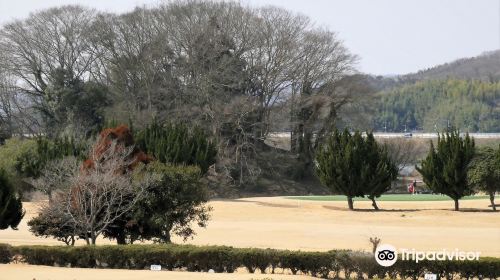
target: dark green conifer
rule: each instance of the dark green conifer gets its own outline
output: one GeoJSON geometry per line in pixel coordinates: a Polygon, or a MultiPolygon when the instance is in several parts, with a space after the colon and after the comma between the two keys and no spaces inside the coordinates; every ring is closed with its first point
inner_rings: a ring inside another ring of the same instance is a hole
{"type": "Polygon", "coordinates": [[[468,136],[468,132],[463,138],[457,130],[445,133],[438,136],[437,145],[437,150],[431,141],[431,147],[428,155],[422,162],[420,167],[416,167],[421,174],[426,185],[434,192],[446,195],[453,199],[455,203],[455,210],[459,211],[459,199],[474,192],[467,182],[467,168],[475,153],[475,146],[474,139],[468,136]]]}
{"type": "Polygon", "coordinates": [[[375,140],[372,133],[368,133],[364,139],[359,131],[352,134],[346,129],[342,132],[335,130],[333,135],[329,137],[326,143],[318,152],[316,158],[316,170],[321,182],[326,186],[334,193],[346,195],[348,201],[349,209],[353,210],[353,198],[367,196],[372,200],[374,209],[378,209],[375,199],[390,189],[392,181],[397,177],[397,169],[394,163],[390,159],[385,148],[378,145],[375,140]]]}
{"type": "Polygon", "coordinates": [[[7,229],[9,226],[13,229],[17,229],[17,227],[24,215],[24,211],[22,209],[22,204],[20,196],[17,194],[6,173],[4,170],[0,170],[0,230],[7,229]]]}

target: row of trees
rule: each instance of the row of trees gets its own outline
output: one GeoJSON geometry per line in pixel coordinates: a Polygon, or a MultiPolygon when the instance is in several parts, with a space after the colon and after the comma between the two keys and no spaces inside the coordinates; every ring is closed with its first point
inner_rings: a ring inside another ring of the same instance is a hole
{"type": "MultiPolygon", "coordinates": [[[[397,178],[398,172],[395,157],[389,153],[386,145],[377,144],[372,133],[367,133],[365,137],[358,131],[352,133],[346,129],[342,133],[336,130],[317,154],[316,161],[316,170],[321,182],[334,193],[342,194],[347,196],[349,209],[353,210],[353,197],[366,197],[372,200],[373,209],[378,209],[375,199],[391,189],[391,183],[397,178]]],[[[417,168],[428,188],[435,193],[447,195],[455,201],[455,211],[459,211],[459,200],[464,197],[479,192],[486,192],[489,196],[492,209],[496,212],[495,193],[500,191],[500,147],[496,150],[488,147],[476,150],[474,140],[467,134],[463,137],[457,130],[439,135],[436,148],[432,141],[429,153],[417,168]]]]}

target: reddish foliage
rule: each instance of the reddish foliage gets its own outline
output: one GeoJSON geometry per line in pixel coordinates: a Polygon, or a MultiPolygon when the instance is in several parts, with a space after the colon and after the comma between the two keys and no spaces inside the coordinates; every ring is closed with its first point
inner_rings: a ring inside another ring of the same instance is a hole
{"type": "MultiPolygon", "coordinates": [[[[116,141],[116,149],[125,148],[134,145],[133,135],[131,133],[129,129],[126,125],[121,125],[114,128],[108,128],[103,130],[100,134],[100,138],[94,146],[92,151],[95,153],[94,158],[98,158],[104,153],[111,147],[113,141],[116,141]]],[[[129,169],[133,169],[137,164],[142,163],[146,164],[152,161],[154,158],[146,154],[142,151],[136,147],[134,147],[131,156],[133,159],[128,167],[129,169]]],[[[84,161],[82,169],[87,170],[94,168],[95,165],[92,159],[88,159],[84,161]]]]}
{"type": "MultiPolygon", "coordinates": [[[[115,151],[119,151],[122,149],[128,148],[134,145],[133,135],[131,133],[128,127],[124,125],[117,126],[119,127],[105,129],[101,132],[98,140],[95,144],[88,159],[84,161],[80,171],[84,174],[88,174],[89,171],[95,168],[95,159],[104,160],[103,154],[109,151],[109,149],[114,147],[115,151]],[[115,142],[116,146],[111,146],[115,142]]],[[[137,164],[142,163],[146,164],[152,161],[153,157],[149,156],[138,148],[134,147],[127,160],[128,164],[125,168],[129,170],[120,170],[124,173],[133,169],[137,164]]],[[[81,187],[82,186],[77,185],[72,186],[71,207],[78,208],[76,204],[79,200],[78,198],[83,195],[81,187]]]]}

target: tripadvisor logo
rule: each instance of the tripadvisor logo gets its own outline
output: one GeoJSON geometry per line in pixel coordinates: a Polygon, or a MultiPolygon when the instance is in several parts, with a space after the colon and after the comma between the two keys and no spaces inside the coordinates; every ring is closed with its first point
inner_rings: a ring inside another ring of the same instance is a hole
{"type": "Polygon", "coordinates": [[[384,244],[378,246],[375,252],[375,259],[379,265],[386,267],[392,266],[397,260],[398,255],[396,250],[394,246],[388,244],[384,244]]]}
{"type": "MultiPolygon", "coordinates": [[[[401,260],[412,260],[417,263],[424,260],[431,261],[458,260],[463,261],[468,260],[470,261],[475,260],[479,260],[481,252],[473,251],[460,251],[459,249],[451,250],[451,251],[444,249],[437,251],[418,251],[414,249],[410,249],[400,248],[400,254],[401,260]]],[[[398,252],[394,246],[388,244],[384,244],[377,247],[375,254],[375,259],[379,265],[387,267],[393,265],[397,261],[398,257],[398,252]]]]}

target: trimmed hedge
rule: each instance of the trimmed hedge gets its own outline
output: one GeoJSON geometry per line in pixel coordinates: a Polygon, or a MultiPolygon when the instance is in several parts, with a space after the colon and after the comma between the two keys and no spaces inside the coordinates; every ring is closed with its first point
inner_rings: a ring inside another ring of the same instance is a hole
{"type": "Polygon", "coordinates": [[[15,255],[28,264],[38,265],[98,268],[148,269],[151,264],[158,264],[168,270],[207,271],[211,269],[217,272],[223,272],[232,273],[238,268],[244,267],[252,273],[258,270],[262,273],[274,273],[276,269],[288,271],[294,274],[302,274],[325,278],[337,278],[341,277],[362,279],[385,278],[417,279],[423,277],[425,273],[435,273],[446,279],[458,278],[469,279],[474,277],[480,279],[495,279],[500,277],[500,258],[482,258],[477,261],[422,261],[418,263],[398,260],[395,265],[388,267],[382,267],[375,262],[372,254],[340,250],[324,252],[309,252],[267,249],[243,248],[237,248],[222,246],[165,245],[121,245],[99,246],[12,246],[0,244],[0,262],[6,263],[15,255]]]}

